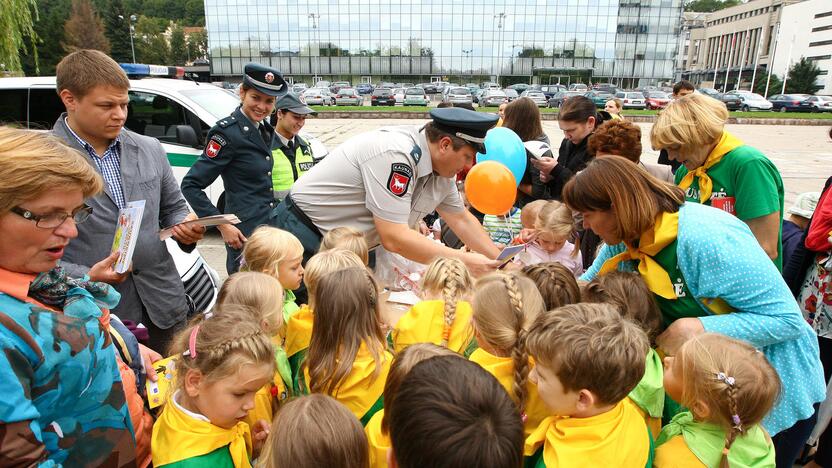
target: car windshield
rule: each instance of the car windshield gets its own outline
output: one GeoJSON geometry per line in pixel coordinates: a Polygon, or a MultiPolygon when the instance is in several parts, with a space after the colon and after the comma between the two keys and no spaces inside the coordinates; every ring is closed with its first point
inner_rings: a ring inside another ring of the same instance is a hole
{"type": "Polygon", "coordinates": [[[537,97],[544,96],[544,94],[542,92],[538,91],[528,91],[524,94],[529,97],[537,97]]]}
{"type": "Polygon", "coordinates": [[[828,102],[832,101],[832,97],[826,96],[816,96],[817,100],[825,102],[828,102]]]}
{"type": "Polygon", "coordinates": [[[488,96],[495,96],[500,97],[504,97],[507,95],[501,90],[491,90],[488,92],[488,96]]]}
{"type": "Polygon", "coordinates": [[[343,88],[339,90],[339,94],[346,95],[353,95],[355,94],[355,90],[350,88],[343,88]]]}
{"type": "Polygon", "coordinates": [[[185,90],[181,93],[188,97],[218,120],[231,114],[240,104],[239,98],[219,88],[208,86],[197,90],[185,90]]]}
{"type": "Polygon", "coordinates": [[[744,93],[743,95],[746,99],[750,100],[759,101],[765,101],[764,97],[758,94],[754,93],[744,93]]]}
{"type": "Polygon", "coordinates": [[[470,93],[469,89],[460,87],[456,88],[452,88],[449,93],[452,94],[469,95],[470,93]]]}
{"type": "Polygon", "coordinates": [[[397,88],[392,91],[396,94],[403,94],[405,90],[402,88],[397,88]]]}
{"type": "Polygon", "coordinates": [[[669,97],[667,93],[661,92],[650,92],[648,97],[656,99],[669,99],[669,97]]]}
{"type": "Polygon", "coordinates": [[[423,95],[423,90],[420,88],[411,88],[406,90],[406,94],[409,95],[416,95],[420,96],[423,95]]]}

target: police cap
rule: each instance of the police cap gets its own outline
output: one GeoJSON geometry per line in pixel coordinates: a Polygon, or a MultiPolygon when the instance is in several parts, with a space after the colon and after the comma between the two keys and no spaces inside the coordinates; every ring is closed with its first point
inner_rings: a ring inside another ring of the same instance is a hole
{"type": "Polygon", "coordinates": [[[496,125],[498,118],[495,114],[477,112],[457,107],[451,107],[447,108],[437,108],[430,111],[434,127],[464,140],[473,146],[480,153],[485,154],[485,150],[484,141],[487,131],[496,125]]]}
{"type": "Polygon", "coordinates": [[[309,114],[316,115],[317,113],[312,109],[303,103],[295,93],[289,92],[282,96],[276,101],[276,110],[287,110],[296,114],[305,115],[309,114]]]}
{"type": "Polygon", "coordinates": [[[278,97],[288,93],[289,87],[278,70],[255,63],[247,63],[244,68],[243,84],[248,86],[266,95],[278,97]]]}

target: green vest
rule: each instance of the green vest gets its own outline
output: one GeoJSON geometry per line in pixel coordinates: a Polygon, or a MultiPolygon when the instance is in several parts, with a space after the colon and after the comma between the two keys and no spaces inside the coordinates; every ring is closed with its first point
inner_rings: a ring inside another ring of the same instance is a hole
{"type": "Polygon", "coordinates": [[[273,167],[271,175],[275,197],[282,199],[291,188],[294,182],[311,168],[314,164],[311,148],[308,143],[295,136],[296,144],[296,148],[293,162],[284,152],[284,145],[272,150],[273,160],[273,167]]]}

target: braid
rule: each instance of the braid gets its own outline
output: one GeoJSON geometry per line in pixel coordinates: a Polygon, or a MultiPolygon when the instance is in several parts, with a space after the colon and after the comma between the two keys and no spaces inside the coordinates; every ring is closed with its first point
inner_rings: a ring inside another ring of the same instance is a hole
{"type": "Polygon", "coordinates": [[[736,439],[743,431],[742,425],[738,415],[737,394],[738,390],[736,384],[732,383],[727,385],[726,392],[728,399],[729,410],[730,410],[732,416],[731,427],[726,436],[721,463],[721,468],[729,468],[728,458],[728,454],[733,443],[736,439]]]}
{"type": "Polygon", "coordinates": [[[451,330],[452,325],[455,319],[457,290],[459,286],[459,282],[461,275],[457,265],[451,263],[450,266],[443,290],[444,312],[444,324],[443,328],[441,346],[448,347],[451,330]]]}
{"type": "Polygon", "coordinates": [[[514,371],[514,380],[512,388],[516,401],[518,409],[524,421],[526,420],[525,407],[527,396],[527,382],[529,371],[529,357],[526,342],[527,332],[524,328],[524,317],[522,296],[517,286],[514,276],[510,275],[505,275],[504,280],[512,310],[515,318],[515,342],[511,352],[514,371]]]}

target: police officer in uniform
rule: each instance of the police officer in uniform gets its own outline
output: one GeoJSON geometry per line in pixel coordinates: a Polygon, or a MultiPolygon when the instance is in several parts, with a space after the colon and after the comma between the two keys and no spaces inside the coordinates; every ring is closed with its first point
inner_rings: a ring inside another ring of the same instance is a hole
{"type": "Polygon", "coordinates": [[[301,102],[296,94],[289,92],[277,100],[276,125],[276,148],[272,151],[274,162],[272,176],[275,199],[279,202],[285,197],[296,180],[312,168],[315,162],[310,144],[298,135],[305,123],[308,115],[316,115],[315,111],[301,102]]]}
{"type": "Polygon", "coordinates": [[[270,213],[276,205],[272,184],[273,157],[272,152],[275,141],[275,132],[266,119],[273,113],[276,98],[285,95],[289,87],[277,70],[253,63],[245,65],[243,80],[239,90],[241,105],[229,116],[219,121],[208,133],[205,149],[184,178],[181,185],[183,195],[199,217],[217,215],[221,212],[211,203],[204,190],[221,176],[225,190],[225,212],[234,214],[242,221],[236,225],[221,225],[219,229],[226,244],[227,256],[226,266],[229,274],[238,270],[240,253],[244,242],[257,226],[267,223],[270,213]]]}
{"type": "Polygon", "coordinates": [[[465,209],[454,180],[456,174],[473,161],[477,151],[485,153],[483,143],[486,132],[496,124],[497,116],[458,108],[443,108],[431,110],[432,121],[423,126],[386,127],[356,136],[342,144],[295,183],[289,194],[274,211],[270,224],[294,233],[303,244],[305,261],[317,251],[322,235],[338,226],[350,226],[364,233],[370,248],[383,245],[385,249],[421,263],[428,263],[437,256],[460,258],[473,274],[483,274],[496,268],[499,251],[475,217],[465,209]],[[435,209],[449,226],[473,252],[466,252],[445,247],[421,235],[417,230],[421,219],[435,209]]]}

